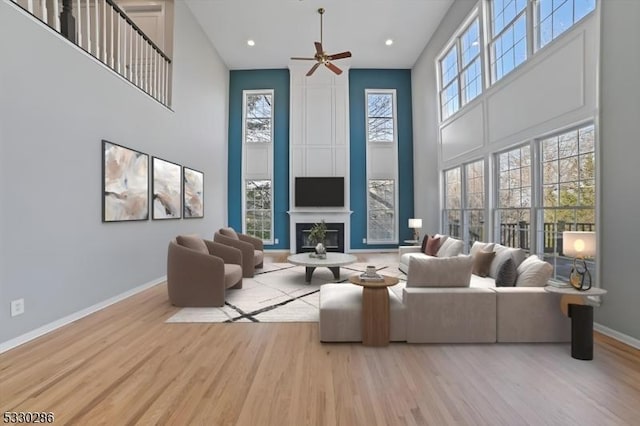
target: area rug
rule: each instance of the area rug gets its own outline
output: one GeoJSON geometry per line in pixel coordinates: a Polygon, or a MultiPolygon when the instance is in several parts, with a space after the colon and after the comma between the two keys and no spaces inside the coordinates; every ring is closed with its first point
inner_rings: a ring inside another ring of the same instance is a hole
{"type": "MultiPolygon", "coordinates": [[[[349,286],[348,276],[361,274],[366,268],[366,263],[356,263],[340,268],[340,279],[336,280],[328,268],[317,268],[314,272],[310,283],[305,283],[305,267],[284,263],[265,263],[265,268],[256,271],[254,278],[243,278],[243,289],[227,290],[225,306],[217,308],[183,308],[165,321],[169,323],[221,323],[244,322],[317,322],[319,315],[319,289],[322,284],[339,282],[349,286]]],[[[395,267],[375,265],[379,272],[386,275],[404,278],[404,274],[395,267]]]]}

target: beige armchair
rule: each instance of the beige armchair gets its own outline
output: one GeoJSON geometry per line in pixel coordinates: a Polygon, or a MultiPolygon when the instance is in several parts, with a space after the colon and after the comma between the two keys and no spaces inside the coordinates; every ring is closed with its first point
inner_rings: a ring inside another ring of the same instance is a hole
{"type": "Polygon", "coordinates": [[[242,261],[243,277],[248,278],[253,277],[255,268],[262,268],[264,257],[264,249],[262,240],[245,234],[239,233],[229,227],[222,228],[214,234],[214,241],[219,243],[239,249],[242,253],[242,261]]]}
{"type": "Polygon", "coordinates": [[[169,300],[173,305],[183,307],[219,307],[224,305],[226,290],[231,288],[236,289],[242,288],[242,255],[240,250],[211,241],[203,240],[196,236],[179,236],[169,242],[167,264],[167,284],[169,300]]]}

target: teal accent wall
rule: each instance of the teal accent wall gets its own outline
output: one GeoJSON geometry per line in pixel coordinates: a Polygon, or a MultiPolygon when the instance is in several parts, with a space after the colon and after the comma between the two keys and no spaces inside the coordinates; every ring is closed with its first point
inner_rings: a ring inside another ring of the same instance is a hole
{"type": "Polygon", "coordinates": [[[279,243],[266,247],[273,249],[289,249],[289,217],[287,213],[289,206],[289,132],[290,78],[288,69],[268,69],[266,70],[230,70],[229,93],[228,169],[228,225],[238,230],[242,230],[242,202],[243,186],[241,173],[242,169],[242,126],[243,90],[249,90],[274,89],[274,183],[274,238],[279,238],[279,243]]]}
{"type": "Polygon", "coordinates": [[[361,243],[366,238],[367,220],[366,144],[366,118],[365,89],[396,89],[399,175],[398,189],[399,193],[399,242],[412,237],[412,231],[407,226],[408,220],[414,214],[413,181],[413,154],[411,70],[407,69],[351,69],[349,73],[349,97],[350,143],[350,206],[352,211],[350,245],[352,249],[392,248],[398,245],[370,245],[361,243]]]}

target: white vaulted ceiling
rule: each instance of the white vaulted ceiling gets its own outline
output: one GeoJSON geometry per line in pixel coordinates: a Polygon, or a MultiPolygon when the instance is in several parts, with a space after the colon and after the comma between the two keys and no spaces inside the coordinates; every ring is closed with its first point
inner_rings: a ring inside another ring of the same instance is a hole
{"type": "Polygon", "coordinates": [[[187,4],[224,61],[230,69],[253,69],[286,68],[291,56],[313,56],[314,51],[313,42],[320,39],[320,22],[317,9],[321,7],[326,9],[324,17],[324,46],[327,53],[336,53],[347,50],[352,51],[351,68],[411,68],[436,29],[453,0],[184,0],[187,4]],[[250,48],[247,44],[248,39],[255,39],[255,46],[250,48]],[[393,39],[393,46],[385,46],[386,39],[393,39]]]}

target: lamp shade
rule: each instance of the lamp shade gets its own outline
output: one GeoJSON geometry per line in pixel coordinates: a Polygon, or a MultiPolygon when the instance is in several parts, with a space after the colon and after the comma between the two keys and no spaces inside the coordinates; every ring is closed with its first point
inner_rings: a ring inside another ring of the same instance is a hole
{"type": "Polygon", "coordinates": [[[408,221],[408,227],[414,229],[421,229],[422,227],[422,219],[416,218],[410,218],[408,221]]]}
{"type": "Polygon", "coordinates": [[[596,253],[596,239],[595,232],[577,231],[568,231],[563,233],[563,252],[565,256],[576,257],[593,257],[596,253]]]}

